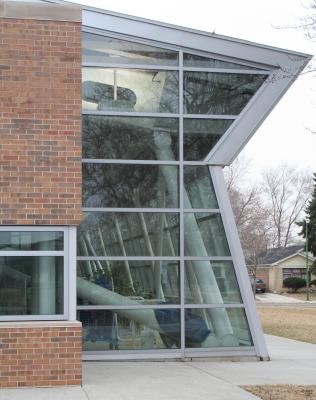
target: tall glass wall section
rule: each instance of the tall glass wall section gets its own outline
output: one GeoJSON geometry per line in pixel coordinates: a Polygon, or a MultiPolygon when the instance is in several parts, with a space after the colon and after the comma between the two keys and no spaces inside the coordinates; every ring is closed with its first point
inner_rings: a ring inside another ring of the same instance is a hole
{"type": "Polygon", "coordinates": [[[189,352],[222,348],[246,348],[253,345],[210,171],[205,158],[233,123],[266,78],[262,71],[227,61],[84,32],[83,37],[83,196],[84,220],[78,231],[77,283],[78,303],[78,318],[83,322],[84,350],[88,352],[123,353],[168,353],[182,356],[189,352]]]}

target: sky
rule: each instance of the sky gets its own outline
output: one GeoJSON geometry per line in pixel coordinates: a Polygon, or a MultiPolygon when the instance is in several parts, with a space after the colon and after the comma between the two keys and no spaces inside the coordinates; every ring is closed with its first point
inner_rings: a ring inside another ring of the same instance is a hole
{"type": "MultiPolygon", "coordinates": [[[[301,24],[300,18],[309,15],[311,11],[308,6],[312,0],[198,0],[191,1],[185,0],[178,1],[166,0],[153,1],[135,0],[79,0],[75,2],[114,11],[206,31],[238,38],[260,43],[311,54],[315,54],[316,42],[306,38],[302,29],[293,27],[301,24]]],[[[316,72],[303,74],[291,87],[245,147],[242,152],[243,156],[252,160],[253,175],[264,169],[287,163],[299,169],[304,169],[308,172],[316,172],[316,72]]]]}

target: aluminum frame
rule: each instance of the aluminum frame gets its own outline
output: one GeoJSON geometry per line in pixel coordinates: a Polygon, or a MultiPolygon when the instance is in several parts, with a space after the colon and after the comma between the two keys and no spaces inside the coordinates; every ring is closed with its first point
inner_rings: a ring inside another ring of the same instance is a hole
{"type": "Polygon", "coordinates": [[[0,316],[0,322],[11,321],[22,321],[57,320],[75,320],[74,309],[75,311],[74,299],[76,298],[74,294],[74,274],[77,269],[73,267],[76,259],[74,256],[74,247],[77,241],[74,241],[76,229],[75,227],[55,226],[0,226],[0,232],[6,231],[9,232],[16,231],[33,232],[41,232],[54,231],[63,232],[64,242],[64,249],[60,251],[20,251],[16,250],[10,251],[0,251],[0,256],[21,256],[25,257],[36,256],[63,256],[63,296],[64,310],[63,314],[47,315],[11,315],[0,316]]]}
{"type": "MultiPolygon", "coordinates": [[[[189,165],[204,166],[209,165],[209,161],[184,161],[183,146],[184,141],[183,122],[186,118],[215,119],[236,119],[240,116],[224,115],[201,115],[183,114],[183,74],[186,69],[183,68],[183,51],[179,49],[179,63],[178,70],[179,91],[178,106],[179,112],[175,114],[145,113],[102,111],[90,111],[83,110],[83,115],[126,116],[130,117],[134,116],[145,117],[153,116],[157,118],[162,117],[178,118],[179,124],[179,161],[154,160],[92,159],[83,158],[82,163],[126,164],[147,165],[177,165],[179,169],[178,177],[179,197],[179,208],[130,208],[108,207],[83,207],[83,212],[105,212],[134,213],[138,212],[151,213],[179,213],[179,256],[175,257],[117,256],[78,256],[77,261],[90,260],[106,261],[139,260],[154,260],[179,261],[180,271],[179,287],[180,291],[180,304],[159,305],[155,304],[123,305],[94,305],[88,306],[78,305],[76,310],[114,310],[131,309],[135,310],[148,309],[180,309],[180,348],[171,353],[171,349],[164,349],[159,351],[159,358],[175,358],[177,353],[182,360],[188,357],[201,357],[202,351],[204,355],[217,355],[223,353],[231,355],[236,352],[243,355],[259,355],[254,346],[247,346],[236,349],[197,349],[185,347],[185,309],[228,308],[246,309],[245,298],[241,293],[242,303],[227,304],[191,304],[185,303],[184,292],[184,262],[188,260],[232,261],[236,272],[236,264],[233,256],[211,257],[204,257],[184,256],[184,217],[186,213],[219,213],[223,219],[221,207],[213,209],[190,209],[184,208],[184,166],[189,165]]],[[[158,353],[154,350],[112,350],[110,351],[92,351],[84,352],[84,359],[156,358],[158,353]]],[[[218,199],[217,187],[213,184],[215,193],[218,199]]],[[[103,63],[99,66],[108,67],[112,65],[103,63]]],[[[159,69],[154,66],[145,66],[149,69],[159,69]]],[[[98,63],[89,63],[89,65],[98,66],[98,63]]],[[[124,64],[124,68],[129,68],[129,64],[124,64]]],[[[141,69],[137,64],[133,69],[141,69]]],[[[247,313],[246,314],[249,326],[250,324],[247,313]]],[[[197,70],[193,67],[188,70],[197,70]]],[[[254,331],[250,330],[251,337],[254,331]]],[[[252,337],[253,343],[257,342],[252,337]]],[[[173,70],[169,66],[167,70],[173,70]]],[[[237,280],[239,286],[241,281],[237,280]]]]}

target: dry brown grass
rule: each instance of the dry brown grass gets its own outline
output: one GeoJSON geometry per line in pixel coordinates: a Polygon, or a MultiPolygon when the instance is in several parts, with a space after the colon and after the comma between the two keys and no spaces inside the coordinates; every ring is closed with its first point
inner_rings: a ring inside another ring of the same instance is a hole
{"type": "Polygon", "coordinates": [[[316,386],[308,385],[304,386],[300,385],[263,385],[261,386],[242,386],[242,388],[264,400],[316,400],[316,386]]]}
{"type": "Polygon", "coordinates": [[[262,324],[264,332],[268,334],[279,336],[287,338],[316,344],[316,308],[306,308],[296,307],[291,308],[263,307],[259,307],[258,311],[262,324]]]}

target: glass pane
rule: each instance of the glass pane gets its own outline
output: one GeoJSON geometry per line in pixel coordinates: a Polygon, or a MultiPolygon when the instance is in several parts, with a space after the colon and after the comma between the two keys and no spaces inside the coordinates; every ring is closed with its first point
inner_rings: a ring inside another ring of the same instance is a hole
{"type": "Polygon", "coordinates": [[[122,350],[142,350],[180,348],[180,311],[176,309],[162,309],[158,310],[146,309],[141,310],[82,310],[78,311],[78,319],[82,322],[83,332],[83,351],[122,350]]]}
{"type": "Polygon", "coordinates": [[[231,304],[236,303],[241,303],[241,297],[232,261],[226,261],[217,262],[209,261],[193,261],[185,261],[185,302],[189,304],[216,304],[227,303],[231,304]]]}
{"type": "Polygon", "coordinates": [[[63,314],[63,257],[45,256],[36,257],[14,256],[0,256],[0,315],[50,315],[63,314]]]}
{"type": "Polygon", "coordinates": [[[184,185],[185,189],[184,198],[184,208],[218,208],[218,205],[209,169],[207,166],[184,166],[184,185]]]}
{"type": "Polygon", "coordinates": [[[152,160],[179,160],[179,143],[178,120],[169,118],[121,117],[95,116],[83,115],[83,158],[106,159],[152,160]]]}
{"type": "Polygon", "coordinates": [[[184,66],[187,67],[207,68],[238,69],[257,70],[257,68],[251,67],[244,65],[238,64],[231,62],[206,57],[198,55],[185,53],[184,56],[184,66]]]}
{"type": "Polygon", "coordinates": [[[207,348],[218,347],[233,347],[252,346],[253,344],[249,328],[244,309],[238,308],[215,308],[211,309],[186,309],[185,312],[186,316],[185,335],[186,348],[203,347],[207,348]]]}
{"type": "Polygon", "coordinates": [[[185,244],[184,248],[185,252],[185,256],[197,256],[201,257],[212,256],[230,256],[229,248],[227,242],[220,214],[214,213],[184,213],[184,238],[185,244]]]}
{"type": "Polygon", "coordinates": [[[78,304],[83,305],[95,305],[122,304],[148,304],[179,303],[179,263],[170,261],[92,261],[79,261],[77,269],[78,283],[78,304]],[[117,294],[113,298],[113,293],[117,294]]]}
{"type": "Polygon", "coordinates": [[[190,160],[194,161],[199,160],[204,160],[211,150],[234,121],[235,120],[221,120],[189,119],[184,119],[184,160],[190,160]]]}
{"type": "Polygon", "coordinates": [[[184,72],[184,112],[191,114],[237,115],[239,114],[262,84],[267,77],[266,75],[257,75],[225,73],[197,72],[184,72]]]}
{"type": "Polygon", "coordinates": [[[87,207],[96,207],[151,208],[179,208],[178,180],[178,167],[163,165],[159,166],[155,165],[111,164],[94,164],[83,164],[83,205],[87,207]]]}
{"type": "Polygon", "coordinates": [[[117,69],[94,68],[82,68],[83,92],[83,110],[122,111],[149,112],[176,113],[178,110],[178,72],[172,71],[139,70],[117,69]]]}
{"type": "Polygon", "coordinates": [[[41,251],[62,251],[64,246],[63,241],[63,232],[43,231],[0,231],[0,251],[41,251]]]}
{"type": "Polygon", "coordinates": [[[116,213],[92,212],[90,213],[84,213],[84,218],[83,222],[78,229],[78,256],[85,256],[179,256],[179,213],[116,213]]]}
{"type": "Polygon", "coordinates": [[[87,33],[83,33],[83,62],[98,62],[105,63],[126,64],[161,65],[178,65],[178,53],[170,50],[118,39],[87,33]]]}

